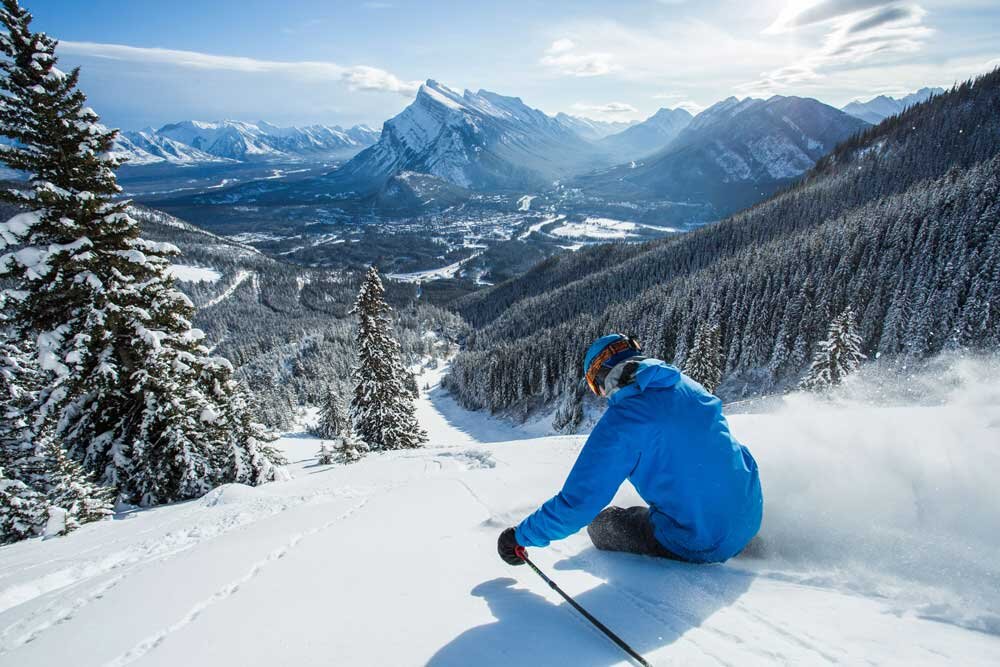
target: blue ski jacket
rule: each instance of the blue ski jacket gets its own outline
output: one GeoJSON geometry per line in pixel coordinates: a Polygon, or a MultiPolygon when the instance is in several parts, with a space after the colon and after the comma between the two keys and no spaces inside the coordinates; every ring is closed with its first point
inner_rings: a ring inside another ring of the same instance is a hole
{"type": "Polygon", "coordinates": [[[760,529],[763,503],[757,465],[750,452],[731,435],[719,399],[674,367],[654,358],[642,360],[632,382],[611,395],[607,410],[587,440],[560,493],[539,508],[516,528],[517,542],[523,546],[543,547],[574,533],[591,522],[611,500],[624,480],[629,479],[641,497],[648,503],[655,536],[670,551],[692,562],[721,562],[739,553],[760,529]]]}

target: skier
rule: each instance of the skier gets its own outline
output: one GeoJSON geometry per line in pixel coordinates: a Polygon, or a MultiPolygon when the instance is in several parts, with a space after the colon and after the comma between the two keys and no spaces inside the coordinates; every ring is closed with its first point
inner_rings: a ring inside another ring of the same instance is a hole
{"type": "Polygon", "coordinates": [[[739,553],[758,532],[762,516],[763,500],[756,462],[747,449],[732,437],[719,400],[673,366],[656,359],[644,357],[636,340],[617,333],[597,339],[585,354],[585,378],[594,394],[607,397],[609,406],[582,449],[560,493],[516,526],[503,530],[498,541],[499,556],[510,565],[524,564],[517,554],[518,547],[542,547],[573,534],[587,524],[591,540],[598,549],[643,554],[696,563],[722,562],[739,553]],[[628,508],[606,507],[626,477],[649,505],[628,508]]]}

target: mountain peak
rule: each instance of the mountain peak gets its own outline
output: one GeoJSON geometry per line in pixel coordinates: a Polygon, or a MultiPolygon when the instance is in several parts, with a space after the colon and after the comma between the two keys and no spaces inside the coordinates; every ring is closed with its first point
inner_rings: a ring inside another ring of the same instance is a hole
{"type": "Polygon", "coordinates": [[[592,165],[603,157],[575,131],[558,120],[526,105],[520,98],[506,96],[483,89],[459,92],[429,78],[420,88],[413,103],[385,123],[380,141],[331,175],[333,180],[357,191],[377,192],[402,172],[416,172],[432,176],[458,186],[474,190],[502,188],[529,188],[540,187],[584,165],[592,165]]]}
{"type": "Polygon", "coordinates": [[[844,106],[842,111],[873,124],[877,124],[886,118],[900,113],[911,106],[925,101],[931,97],[945,92],[943,88],[924,87],[916,92],[897,98],[885,94],[881,94],[867,101],[855,100],[844,106]]]}

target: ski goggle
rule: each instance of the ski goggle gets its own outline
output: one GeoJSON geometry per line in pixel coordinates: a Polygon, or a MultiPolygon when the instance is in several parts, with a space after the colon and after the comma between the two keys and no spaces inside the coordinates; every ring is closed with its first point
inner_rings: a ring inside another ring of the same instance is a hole
{"type": "Polygon", "coordinates": [[[641,351],[640,345],[633,337],[629,336],[610,344],[595,357],[587,371],[585,377],[589,387],[594,394],[599,396],[603,395],[602,386],[607,373],[610,369],[604,366],[606,362],[621,353],[630,350],[641,351]]]}

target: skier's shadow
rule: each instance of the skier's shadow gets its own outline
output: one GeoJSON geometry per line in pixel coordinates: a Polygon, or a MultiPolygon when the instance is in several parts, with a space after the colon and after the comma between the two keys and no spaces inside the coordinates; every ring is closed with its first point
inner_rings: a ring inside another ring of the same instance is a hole
{"type": "MultiPolygon", "coordinates": [[[[646,655],[672,643],[717,611],[730,605],[748,589],[754,577],[752,573],[718,565],[694,565],[624,554],[606,554],[590,549],[577,556],[557,562],[555,570],[586,570],[605,582],[574,597],[577,601],[641,654],[646,655]]],[[[496,621],[466,631],[440,649],[427,664],[433,667],[536,665],[608,666],[627,662],[627,657],[565,602],[555,604],[538,594],[517,586],[518,580],[504,577],[477,585],[470,593],[486,600],[496,621]]],[[[517,571],[531,578],[537,576],[525,566],[517,571]]]]}

